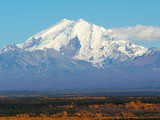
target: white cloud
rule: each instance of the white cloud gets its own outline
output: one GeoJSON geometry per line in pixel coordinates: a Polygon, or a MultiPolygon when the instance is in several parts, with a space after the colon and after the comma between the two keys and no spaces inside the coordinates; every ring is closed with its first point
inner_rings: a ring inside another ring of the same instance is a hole
{"type": "Polygon", "coordinates": [[[160,40],[160,27],[150,26],[137,25],[134,27],[130,27],[114,28],[112,29],[114,34],[116,34],[116,38],[117,37],[120,39],[127,39],[137,41],[147,41],[160,40]]]}

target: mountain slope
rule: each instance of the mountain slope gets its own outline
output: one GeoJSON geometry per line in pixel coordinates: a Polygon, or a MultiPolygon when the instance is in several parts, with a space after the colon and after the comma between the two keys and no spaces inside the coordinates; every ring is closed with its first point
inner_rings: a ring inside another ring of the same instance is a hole
{"type": "Polygon", "coordinates": [[[102,27],[89,23],[81,19],[76,21],[72,21],[64,19],[58,23],[43,31],[31,37],[25,42],[21,44],[5,46],[0,51],[0,90],[48,90],[71,89],[124,89],[159,88],[160,84],[160,50],[152,48],[146,48],[137,44],[132,41],[120,39],[111,29],[106,29],[102,27]]]}
{"type": "Polygon", "coordinates": [[[143,55],[138,57],[133,61],[130,63],[137,66],[146,66],[156,68],[160,68],[160,50],[155,48],[152,48],[148,49],[148,51],[143,55]]]}
{"type": "Polygon", "coordinates": [[[6,72],[13,71],[30,72],[30,69],[33,73],[33,71],[38,72],[43,72],[48,70],[52,68],[53,72],[57,71],[58,70],[70,70],[81,69],[82,67],[74,60],[52,49],[39,50],[31,52],[29,51],[24,51],[24,50],[19,48],[16,46],[7,46],[7,47],[2,49],[1,51],[0,58],[0,71],[4,71],[6,72]]]}
{"type": "Polygon", "coordinates": [[[70,56],[71,52],[73,58],[78,60],[82,60],[93,63],[93,65],[97,66],[98,67],[102,67],[104,63],[120,62],[124,61],[128,59],[134,59],[135,57],[143,55],[148,49],[138,45],[130,41],[122,40],[117,37],[112,31],[111,29],[106,29],[93,24],[91,24],[81,19],[80,19],[76,21],[72,21],[64,19],[55,25],[35,35],[28,39],[25,43],[19,44],[17,46],[27,51],[42,50],[46,48],[52,48],[55,50],[60,51],[62,52],[66,51],[66,46],[73,46],[70,41],[72,41],[76,38],[76,44],[80,46],[77,50],[75,53],[75,51],[71,51],[71,48],[67,53],[65,52],[65,54],[69,54],[70,56]]]}

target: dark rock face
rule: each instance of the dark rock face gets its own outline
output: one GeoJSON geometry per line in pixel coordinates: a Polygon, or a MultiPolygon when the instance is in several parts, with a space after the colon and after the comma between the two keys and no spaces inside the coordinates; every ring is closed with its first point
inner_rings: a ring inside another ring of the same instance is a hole
{"type": "Polygon", "coordinates": [[[79,50],[81,47],[80,43],[78,39],[78,37],[74,37],[76,38],[71,39],[67,45],[62,47],[60,52],[65,54],[66,55],[71,57],[75,55],[76,55],[76,54],[79,50]]]}

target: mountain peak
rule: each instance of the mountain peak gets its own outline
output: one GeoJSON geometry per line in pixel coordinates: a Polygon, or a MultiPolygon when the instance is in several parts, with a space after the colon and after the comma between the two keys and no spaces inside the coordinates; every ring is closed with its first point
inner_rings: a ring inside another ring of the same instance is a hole
{"type": "Polygon", "coordinates": [[[79,19],[76,21],[83,22],[87,22],[83,19],[79,19]]]}
{"type": "Polygon", "coordinates": [[[90,23],[82,19],[78,19],[78,20],[74,22],[76,23],[81,23],[88,24],[89,26],[90,23]]]}
{"type": "Polygon", "coordinates": [[[70,20],[63,18],[65,19],[63,19],[57,23],[67,22],[70,22],[74,20],[70,20]]]}
{"type": "Polygon", "coordinates": [[[87,22],[87,21],[81,18],[77,20],[70,20],[65,18],[63,19],[57,23],[62,22],[70,21],[79,22],[87,22]]]}
{"type": "Polygon", "coordinates": [[[69,19],[64,19],[66,18],[62,19],[61,21],[65,21],[69,19]]]}
{"type": "Polygon", "coordinates": [[[132,59],[138,56],[140,56],[144,54],[148,49],[125,40],[116,40],[116,37],[114,37],[112,32],[108,32],[112,30],[109,30],[104,28],[93,24],[91,24],[82,19],[75,21],[64,19],[47,29],[33,36],[24,43],[19,45],[18,46],[28,51],[40,50],[44,50],[44,48],[50,48],[56,50],[60,52],[66,50],[71,53],[75,53],[72,57],[75,59],[91,62],[95,65],[101,66],[107,59],[107,63],[108,62],[110,58],[112,61],[124,61],[128,59],[132,59]],[[75,47],[78,46],[78,48],[75,47]]]}

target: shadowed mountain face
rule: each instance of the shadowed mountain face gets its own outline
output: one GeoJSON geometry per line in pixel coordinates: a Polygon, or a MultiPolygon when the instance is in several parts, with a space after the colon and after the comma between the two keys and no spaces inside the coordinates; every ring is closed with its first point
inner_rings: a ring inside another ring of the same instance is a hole
{"type": "Polygon", "coordinates": [[[87,22],[81,19],[77,21],[62,20],[58,23],[50,28],[39,33],[30,38],[24,43],[16,45],[12,45],[4,47],[0,51],[0,90],[41,90],[82,89],[124,89],[159,88],[160,84],[160,50],[153,48],[148,49],[138,45],[130,41],[126,40],[121,40],[115,37],[111,30],[105,29],[96,25],[87,23],[87,22]]]}
{"type": "Polygon", "coordinates": [[[9,51],[1,54],[0,57],[0,68],[1,72],[6,71],[4,72],[15,71],[28,72],[32,71],[32,72],[34,71],[38,73],[39,72],[43,72],[52,68],[53,69],[56,71],[59,69],[65,70],[76,69],[81,69],[81,68],[76,62],[76,61],[52,49],[38,50],[33,52],[25,51],[21,50],[16,47],[15,48],[15,49],[9,51]]]}
{"type": "Polygon", "coordinates": [[[156,68],[160,68],[160,50],[155,48],[151,48],[142,56],[138,57],[132,62],[134,65],[141,66],[148,66],[156,68]]]}
{"type": "Polygon", "coordinates": [[[69,41],[67,45],[62,47],[60,51],[61,53],[66,55],[72,57],[75,55],[77,54],[75,53],[79,53],[78,52],[81,47],[80,43],[77,37],[76,37],[74,38],[73,38],[69,41]]]}

